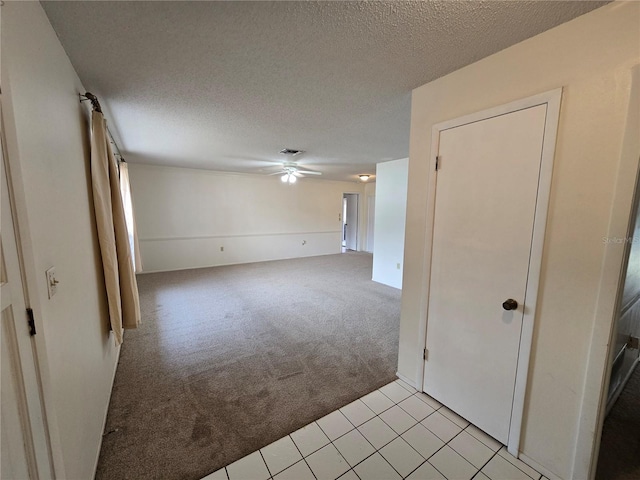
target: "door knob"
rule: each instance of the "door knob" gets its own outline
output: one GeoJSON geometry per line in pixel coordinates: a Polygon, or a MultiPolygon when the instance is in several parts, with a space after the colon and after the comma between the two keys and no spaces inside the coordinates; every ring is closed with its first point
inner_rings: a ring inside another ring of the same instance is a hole
{"type": "Polygon", "coordinates": [[[517,309],[518,305],[517,301],[513,299],[509,299],[502,303],[502,305],[503,309],[508,311],[509,310],[513,310],[517,309]]]}

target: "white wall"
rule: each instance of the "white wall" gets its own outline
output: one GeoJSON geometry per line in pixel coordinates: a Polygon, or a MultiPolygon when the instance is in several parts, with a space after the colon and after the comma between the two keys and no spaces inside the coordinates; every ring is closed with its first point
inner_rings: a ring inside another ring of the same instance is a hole
{"type": "Polygon", "coordinates": [[[623,157],[621,153],[631,86],[631,67],[640,61],[639,30],[640,4],[636,2],[614,2],[421,87],[413,91],[404,279],[399,354],[399,373],[420,385],[424,332],[420,326],[426,311],[425,268],[426,225],[425,208],[432,173],[428,167],[431,143],[431,128],[436,123],[560,87],[564,87],[542,266],[540,291],[525,408],[521,448],[526,458],[561,478],[587,478],[590,450],[595,432],[595,420],[612,317],[615,308],[616,286],[622,259],[622,246],[603,244],[602,237],[625,236],[639,152],[623,157]],[[592,366],[588,359],[598,357],[592,366]]]}
{"type": "Polygon", "coordinates": [[[401,159],[377,164],[376,174],[374,244],[373,255],[373,280],[393,287],[401,289],[403,276],[406,211],[408,172],[409,159],[401,159]]]}
{"type": "Polygon", "coordinates": [[[283,184],[278,176],[235,174],[202,170],[130,164],[130,175],[144,271],[160,271],[340,253],[342,225],[340,218],[343,192],[362,193],[365,186],[349,182],[338,182],[305,178],[293,185],[283,184]]]}
{"type": "Polygon", "coordinates": [[[8,157],[16,193],[22,247],[25,251],[28,299],[35,312],[38,332],[34,338],[42,368],[47,416],[59,457],[56,472],[59,478],[80,479],[93,478],[100,446],[118,352],[109,333],[107,311],[89,183],[89,131],[87,106],[79,103],[78,94],[84,90],[39,2],[5,2],[1,8],[2,100],[8,147],[8,157]],[[45,270],[55,265],[60,283],[55,296],[50,301],[47,297],[45,270]]]}
{"type": "Polygon", "coordinates": [[[374,228],[375,224],[375,201],[376,183],[365,183],[364,200],[365,215],[367,220],[364,241],[363,250],[373,254],[373,251],[375,240],[374,228]],[[373,211],[369,210],[370,200],[373,202],[373,211]]]}

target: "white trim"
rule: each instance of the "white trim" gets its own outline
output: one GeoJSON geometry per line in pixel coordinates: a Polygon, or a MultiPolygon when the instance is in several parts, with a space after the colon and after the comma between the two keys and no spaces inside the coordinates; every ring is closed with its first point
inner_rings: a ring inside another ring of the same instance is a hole
{"type": "Polygon", "coordinates": [[[219,238],[235,238],[256,237],[279,236],[311,235],[330,234],[341,233],[340,229],[332,231],[287,232],[265,233],[233,234],[198,235],[190,236],[160,237],[139,238],[139,242],[144,242],[169,241],[190,240],[210,239],[219,238]]]}
{"type": "MultiPolygon", "coordinates": [[[[23,281],[23,292],[26,306],[33,309],[36,331],[45,332],[45,327],[41,313],[38,290],[38,278],[31,236],[28,219],[26,197],[21,166],[17,144],[17,133],[15,129],[13,107],[10,93],[10,83],[3,78],[2,88],[4,93],[0,94],[0,119],[3,138],[7,181],[13,209],[15,233],[19,259],[24,276],[23,281]]],[[[33,341],[36,364],[40,381],[41,399],[43,405],[45,426],[47,430],[50,452],[50,459],[55,478],[66,478],[64,460],[53,396],[53,380],[50,374],[45,335],[41,334],[33,336],[33,341]]]]}
{"type": "MultiPolygon", "coordinates": [[[[549,202],[550,198],[553,164],[559,119],[562,90],[558,89],[543,95],[542,99],[546,100],[547,106],[541,163],[537,197],[527,285],[525,296],[525,306],[518,359],[508,446],[509,453],[517,457],[519,452],[527,382],[539,288],[542,260],[549,202]]],[[[540,101],[536,95],[536,105],[540,101]]]]}
{"type": "MultiPolygon", "coordinates": [[[[527,381],[541,268],[554,158],[562,92],[560,88],[506,104],[436,124],[432,128],[431,152],[429,162],[430,166],[429,191],[426,212],[425,259],[422,282],[424,294],[420,306],[420,345],[426,348],[428,304],[430,286],[431,250],[434,226],[437,177],[434,173],[436,160],[439,150],[439,138],[442,131],[525,109],[547,104],[539,181],[527,285],[525,294],[526,306],[523,316],[523,323],[520,340],[519,351],[508,441],[508,451],[518,458],[527,381]]],[[[420,351],[419,368],[421,391],[424,391],[424,360],[420,351]]]]}
{"type": "Polygon", "coordinates": [[[403,375],[398,372],[396,372],[396,377],[409,385],[419,391],[421,391],[415,383],[415,382],[411,380],[407,377],[403,375]]]}
{"type": "MultiPolygon", "coordinates": [[[[356,210],[357,214],[356,235],[356,251],[363,251],[363,247],[364,247],[361,243],[363,235],[361,235],[361,228],[365,225],[360,221],[364,213],[364,204],[363,206],[360,198],[361,192],[342,192],[341,202],[345,200],[345,195],[356,195],[356,210]]],[[[340,245],[341,250],[342,248],[342,239],[343,231],[340,231],[341,236],[340,245]]],[[[342,219],[342,228],[344,229],[345,222],[343,217],[342,219]]],[[[340,212],[342,212],[342,203],[341,203],[340,212]]],[[[336,233],[334,232],[322,232],[325,233],[336,233]]]]}
{"type": "Polygon", "coordinates": [[[417,353],[418,363],[418,377],[416,381],[420,391],[424,391],[424,372],[425,368],[423,354],[423,350],[426,349],[426,335],[430,288],[431,259],[434,228],[435,210],[435,202],[437,182],[436,167],[436,159],[439,149],[439,137],[440,131],[437,124],[432,127],[432,137],[429,163],[428,194],[426,208],[426,230],[425,235],[423,272],[421,281],[423,294],[421,298],[419,310],[419,343],[422,347],[417,353]]]}

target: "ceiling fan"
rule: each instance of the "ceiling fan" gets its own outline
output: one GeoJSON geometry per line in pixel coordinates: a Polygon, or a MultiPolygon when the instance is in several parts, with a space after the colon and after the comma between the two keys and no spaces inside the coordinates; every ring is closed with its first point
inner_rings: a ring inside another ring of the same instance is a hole
{"type": "MultiPolygon", "coordinates": [[[[298,177],[302,177],[306,175],[323,175],[319,172],[310,170],[303,170],[299,168],[296,162],[288,160],[282,163],[282,167],[279,171],[269,174],[272,175],[281,175],[281,182],[292,184],[296,182],[298,177]]],[[[301,150],[285,148],[278,153],[291,157],[305,153],[301,150]]]]}
{"type": "Polygon", "coordinates": [[[308,170],[303,170],[298,167],[296,163],[292,162],[286,162],[282,164],[282,168],[278,171],[270,174],[271,175],[281,175],[281,181],[284,183],[288,183],[292,184],[296,182],[298,178],[302,177],[306,175],[322,175],[322,173],[320,172],[308,170]]]}

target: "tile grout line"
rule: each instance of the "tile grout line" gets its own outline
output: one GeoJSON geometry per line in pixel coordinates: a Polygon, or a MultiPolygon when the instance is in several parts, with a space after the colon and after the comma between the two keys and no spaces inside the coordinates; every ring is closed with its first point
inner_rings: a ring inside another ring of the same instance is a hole
{"type": "MultiPolygon", "coordinates": [[[[540,476],[536,479],[520,468],[503,455],[500,455],[501,459],[502,458],[516,468],[526,475],[528,477],[533,480],[539,480],[542,478],[542,474],[538,472],[532,467],[529,468],[531,468],[539,474],[540,476]]],[[[499,453],[502,449],[501,447],[496,453],[499,453]]],[[[516,460],[520,460],[517,457],[516,460]]]]}
{"type": "MultiPolygon", "coordinates": [[[[340,476],[344,476],[349,471],[353,471],[355,475],[359,478],[360,478],[355,471],[355,467],[359,465],[372,456],[376,454],[374,453],[379,453],[379,449],[375,449],[377,448],[359,431],[357,426],[342,412],[340,412],[354,428],[350,430],[344,434],[334,440],[330,440],[330,445],[331,443],[345,460],[347,464],[347,465],[351,466],[349,470],[340,476]],[[363,459],[354,465],[352,467],[349,463],[344,457],[337,446],[334,443],[335,441],[340,439],[341,438],[354,431],[354,430],[357,431],[374,450],[374,452],[367,456],[363,459]]],[[[368,408],[374,415],[375,416],[366,421],[361,424],[362,425],[377,417],[378,415],[372,410],[363,402],[362,403],[366,406],[364,407],[368,408]]],[[[323,428],[319,425],[318,425],[321,430],[326,434],[322,429],[323,428]]],[[[384,445],[384,446],[388,445],[388,443],[384,445]]],[[[382,458],[386,461],[384,457],[382,458]]],[[[380,420],[384,422],[382,419],[380,420]]],[[[375,391],[379,391],[379,388],[378,390],[375,391]]]]}
{"type": "Polygon", "coordinates": [[[269,474],[269,479],[272,479],[273,477],[273,476],[267,463],[261,450],[263,449],[258,449],[258,451],[269,474]]]}
{"type": "MultiPolygon", "coordinates": [[[[489,476],[483,472],[482,471],[483,468],[489,463],[490,463],[493,458],[497,455],[499,450],[495,452],[494,453],[483,465],[478,471],[472,478],[474,478],[479,475],[477,474],[481,472],[489,478],[489,476]]],[[[490,480],[492,480],[491,478],[490,480]]]]}
{"type": "MultiPolygon", "coordinates": [[[[294,445],[300,454],[302,458],[302,462],[303,460],[307,466],[316,480],[317,480],[317,477],[306,460],[306,458],[303,454],[291,435],[290,433],[289,435],[287,435],[291,440],[294,445]]],[[[294,465],[299,462],[295,462],[294,464],[288,467],[283,472],[294,465]]],[[[310,455],[316,451],[320,450],[318,449],[308,455],[310,455]]]]}
{"type": "MultiPolygon", "coordinates": [[[[446,479],[446,475],[442,472],[434,465],[428,460],[436,455],[440,451],[446,446],[448,446],[451,441],[459,435],[464,431],[465,431],[466,427],[455,435],[447,442],[446,442],[424,461],[428,463],[446,479]]],[[[451,449],[465,460],[475,468],[477,468],[463,456],[452,447],[448,447],[451,449]]],[[[426,427],[426,428],[439,439],[442,440],[433,432],[426,427]]],[[[477,470],[474,475],[475,477],[480,470],[477,470]]],[[[414,471],[425,463],[424,462],[419,466],[414,471]]],[[[498,453],[495,451],[494,455],[498,453]]],[[[412,471],[409,475],[414,472],[412,471]]]]}
{"type": "MultiPolygon", "coordinates": [[[[321,448],[325,448],[328,445],[332,445],[341,457],[349,467],[347,471],[340,475],[341,476],[345,475],[349,470],[353,470],[349,463],[336,446],[334,445],[334,441],[339,439],[343,437],[354,430],[357,430],[357,428],[339,409],[335,411],[337,411],[350,423],[353,428],[338,437],[333,440],[329,437],[319,424],[317,425],[320,429],[325,435],[329,440],[330,443],[321,448]]],[[[312,472],[315,477],[315,473],[312,470],[312,472]]]]}

